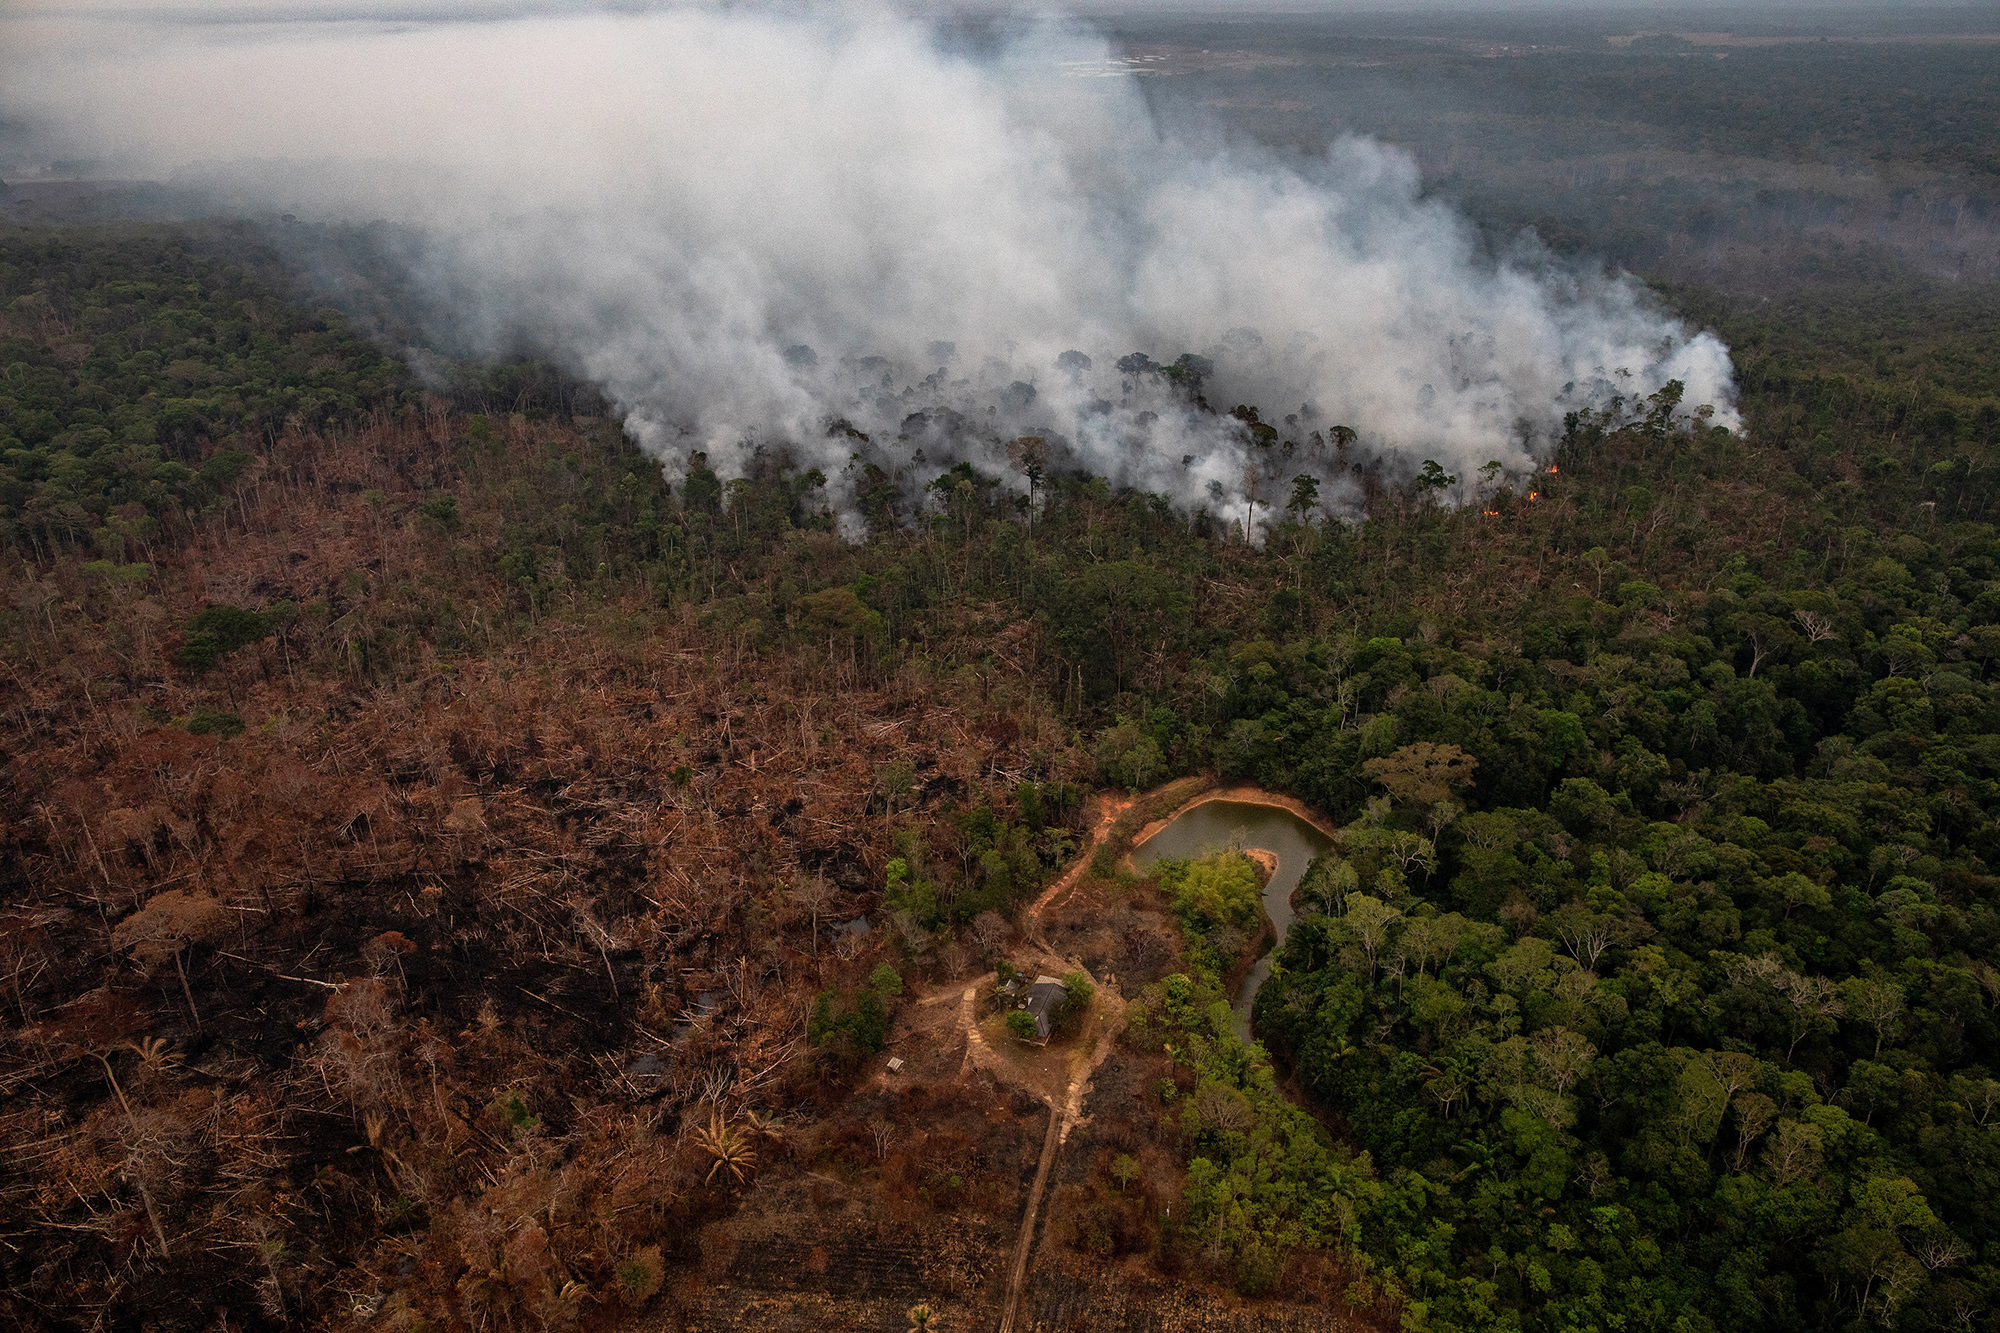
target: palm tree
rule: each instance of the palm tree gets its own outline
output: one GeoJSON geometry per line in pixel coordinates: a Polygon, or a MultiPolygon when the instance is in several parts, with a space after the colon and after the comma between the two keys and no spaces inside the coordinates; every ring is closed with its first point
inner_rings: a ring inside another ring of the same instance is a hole
{"type": "Polygon", "coordinates": [[[714,1159],[704,1183],[712,1183],[718,1171],[726,1169],[737,1185],[743,1184],[755,1169],[756,1153],[742,1134],[727,1120],[718,1108],[713,1114],[709,1126],[695,1131],[696,1144],[714,1159]]]}
{"type": "Polygon", "coordinates": [[[762,1113],[754,1110],[744,1112],[743,1121],[747,1129],[756,1136],[773,1142],[782,1140],[787,1132],[787,1128],[781,1115],[762,1113]]]}
{"type": "Polygon", "coordinates": [[[912,1324],[908,1333],[926,1333],[934,1326],[937,1316],[929,1306],[920,1303],[911,1307],[905,1314],[912,1324]]]}
{"type": "Polygon", "coordinates": [[[138,1053],[143,1063],[149,1071],[156,1072],[169,1066],[177,1061],[178,1057],[170,1048],[165,1040],[158,1038],[143,1038],[135,1043],[128,1043],[129,1048],[138,1053]]]}

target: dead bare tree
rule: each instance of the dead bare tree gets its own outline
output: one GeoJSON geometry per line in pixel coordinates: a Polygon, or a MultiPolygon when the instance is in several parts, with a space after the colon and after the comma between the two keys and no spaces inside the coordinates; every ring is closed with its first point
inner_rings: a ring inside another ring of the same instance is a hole
{"type": "Polygon", "coordinates": [[[172,959],[198,1032],[202,1021],[187,979],[183,955],[192,944],[221,938],[230,923],[225,907],[213,896],[170,889],[156,895],[145,907],[125,919],[112,934],[113,947],[130,952],[134,959],[151,970],[172,959]]]}
{"type": "Polygon", "coordinates": [[[1838,635],[1831,618],[1819,612],[1801,608],[1794,611],[1794,618],[1808,636],[1808,641],[1815,643],[1835,639],[1838,635]]]}
{"type": "Polygon", "coordinates": [[[794,902],[809,914],[813,957],[818,958],[819,927],[818,922],[821,914],[832,904],[834,894],[822,875],[814,874],[809,878],[802,876],[790,892],[794,902]]]}
{"type": "MultiPolygon", "coordinates": [[[[103,1066],[108,1081],[125,1115],[130,1136],[126,1141],[126,1161],[120,1172],[138,1191],[159,1246],[162,1258],[169,1257],[170,1247],[151,1191],[146,1183],[142,1149],[147,1136],[125,1093],[105,1051],[93,1052],[103,1066]]],[[[150,1040],[144,1048],[135,1047],[149,1064],[164,1060],[164,1043],[150,1040]]]]}

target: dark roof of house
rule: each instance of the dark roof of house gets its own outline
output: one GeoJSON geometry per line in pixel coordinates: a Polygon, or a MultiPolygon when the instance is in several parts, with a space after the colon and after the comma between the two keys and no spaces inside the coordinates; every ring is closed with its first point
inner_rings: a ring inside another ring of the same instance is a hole
{"type": "Polygon", "coordinates": [[[1056,1008],[1068,996],[1067,988],[1057,979],[1046,976],[1038,976],[1035,982],[1027,988],[1021,1007],[1027,1010],[1035,1020],[1038,1035],[1046,1039],[1050,1033],[1051,1018],[1056,1008]]]}

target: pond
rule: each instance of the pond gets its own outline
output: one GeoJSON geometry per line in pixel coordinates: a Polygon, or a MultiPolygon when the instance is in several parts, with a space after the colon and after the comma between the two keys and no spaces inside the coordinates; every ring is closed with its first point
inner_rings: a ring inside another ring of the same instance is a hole
{"type": "MultiPolygon", "coordinates": [[[[1261,849],[1277,856],[1278,865],[1264,891],[1264,907],[1276,930],[1277,944],[1281,945],[1294,917],[1290,897],[1315,856],[1331,848],[1330,839],[1309,823],[1281,807],[1219,799],[1192,807],[1133,850],[1133,863],[1145,871],[1161,860],[1188,858],[1230,848],[1261,849]]],[[[1258,989],[1269,976],[1277,945],[1248,971],[1233,1002],[1234,1025],[1239,1035],[1249,1040],[1251,1008],[1258,989]]]]}

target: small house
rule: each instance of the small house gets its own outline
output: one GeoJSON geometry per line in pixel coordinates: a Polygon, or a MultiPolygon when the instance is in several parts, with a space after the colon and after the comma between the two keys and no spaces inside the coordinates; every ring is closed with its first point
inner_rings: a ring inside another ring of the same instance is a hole
{"type": "Polygon", "coordinates": [[[1026,990],[1019,1007],[1026,1010],[1034,1019],[1039,1040],[1047,1041],[1050,1035],[1053,1018],[1068,995],[1067,987],[1057,978],[1041,975],[1026,990]]]}

